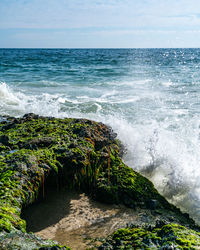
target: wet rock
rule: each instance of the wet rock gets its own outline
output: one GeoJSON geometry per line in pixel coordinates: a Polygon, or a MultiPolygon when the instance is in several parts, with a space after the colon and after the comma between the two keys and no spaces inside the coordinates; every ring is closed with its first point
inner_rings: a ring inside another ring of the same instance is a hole
{"type": "Polygon", "coordinates": [[[9,136],[5,135],[1,135],[0,138],[0,143],[5,144],[3,145],[9,146],[10,145],[9,140],[9,136]]]}
{"type": "Polygon", "coordinates": [[[0,152],[3,151],[10,151],[10,147],[6,146],[2,143],[0,143],[0,152]]]}
{"type": "MultiPolygon", "coordinates": [[[[35,149],[43,147],[49,147],[51,144],[56,143],[54,138],[50,137],[45,137],[41,138],[36,138],[32,139],[27,143],[24,144],[23,147],[29,149],[35,149]]],[[[21,145],[20,145],[21,147],[23,146],[21,145]]]]}
{"type": "MultiPolygon", "coordinates": [[[[120,156],[120,142],[116,139],[116,135],[111,128],[101,123],[96,122],[83,119],[73,119],[69,118],[61,119],[49,117],[42,117],[31,113],[19,118],[7,117],[7,120],[0,122],[0,232],[8,236],[3,242],[4,250],[6,245],[14,245],[13,238],[21,248],[18,249],[25,249],[21,244],[22,240],[17,241],[18,238],[24,238],[27,243],[31,236],[26,233],[26,222],[20,217],[22,208],[27,206],[37,201],[40,193],[44,195],[44,191],[51,185],[62,187],[63,186],[69,190],[74,189],[82,190],[95,199],[106,203],[123,204],[131,208],[137,208],[141,203],[143,208],[151,210],[164,209],[178,216],[177,220],[187,222],[189,225],[194,223],[173,206],[168,203],[157,191],[149,180],[125,165],[120,156]],[[15,232],[21,232],[21,236],[15,232]]],[[[45,245],[41,245],[39,240],[31,237],[31,244],[36,244],[38,248],[44,247],[48,249],[59,246],[46,241],[45,245]]],[[[111,243],[105,243],[102,249],[113,249],[111,243]]],[[[116,244],[123,244],[123,239],[119,238],[116,244]]],[[[172,240],[173,234],[168,233],[172,240]]]]}
{"type": "Polygon", "coordinates": [[[114,249],[111,244],[107,243],[105,243],[101,245],[98,249],[99,250],[109,250],[114,249]]]}
{"type": "Polygon", "coordinates": [[[159,207],[159,205],[158,201],[154,199],[151,199],[147,201],[147,207],[152,210],[154,210],[159,207]]]}
{"type": "Polygon", "coordinates": [[[26,250],[39,249],[62,250],[69,250],[69,248],[65,246],[60,246],[57,242],[49,240],[44,240],[37,236],[33,234],[24,233],[19,231],[15,231],[8,233],[4,232],[0,232],[0,249],[4,250],[26,250]]]}
{"type": "Polygon", "coordinates": [[[4,131],[8,129],[15,128],[16,126],[16,121],[11,122],[7,123],[6,123],[5,127],[4,125],[1,130],[4,131]]]}
{"type": "Polygon", "coordinates": [[[53,246],[51,247],[42,247],[38,249],[40,250],[64,250],[68,249],[65,247],[53,246]]]}
{"type": "Polygon", "coordinates": [[[25,114],[23,117],[24,119],[28,121],[29,120],[36,119],[40,118],[38,117],[40,116],[33,113],[27,113],[29,114],[25,114]]]}
{"type": "Polygon", "coordinates": [[[135,205],[133,200],[129,198],[126,194],[123,195],[123,199],[124,205],[125,205],[130,208],[135,208],[135,205]]]}
{"type": "Polygon", "coordinates": [[[99,140],[96,140],[95,143],[95,149],[98,150],[102,148],[108,143],[107,139],[103,138],[99,138],[99,140]]]}
{"type": "Polygon", "coordinates": [[[165,225],[169,223],[168,221],[164,220],[156,220],[156,226],[157,228],[161,228],[165,225]]]}
{"type": "MultiPolygon", "coordinates": [[[[175,224],[171,223],[172,224],[166,224],[161,227],[161,223],[158,228],[157,226],[151,227],[142,226],[132,227],[123,228],[118,230],[108,237],[107,241],[102,245],[103,247],[108,245],[110,247],[107,249],[200,249],[200,236],[199,232],[190,229],[179,224],[175,224]],[[119,246],[119,242],[125,243],[125,247],[119,246]]],[[[101,249],[106,249],[105,247],[101,249]]]]}

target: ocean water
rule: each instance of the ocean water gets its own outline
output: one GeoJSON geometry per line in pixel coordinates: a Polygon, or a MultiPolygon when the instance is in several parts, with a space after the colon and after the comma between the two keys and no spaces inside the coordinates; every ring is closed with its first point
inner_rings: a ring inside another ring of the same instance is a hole
{"type": "Polygon", "coordinates": [[[151,179],[159,191],[170,201],[192,216],[200,224],[200,49],[0,49],[0,115],[21,116],[29,112],[47,116],[88,118],[108,124],[116,131],[120,140],[124,143],[127,151],[123,160],[131,167],[151,179]]]}

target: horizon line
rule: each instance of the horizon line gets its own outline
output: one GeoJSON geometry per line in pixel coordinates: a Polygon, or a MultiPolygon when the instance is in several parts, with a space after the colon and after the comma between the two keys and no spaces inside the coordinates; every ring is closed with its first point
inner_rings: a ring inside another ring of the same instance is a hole
{"type": "Polygon", "coordinates": [[[71,47],[73,48],[69,47],[70,48],[66,47],[18,47],[20,48],[16,47],[0,47],[0,49],[200,49],[200,47],[130,47],[124,48],[126,47],[119,48],[121,47],[117,48],[113,47],[114,48],[110,47],[93,47],[95,48],[91,47],[90,48],[84,47],[71,47]]]}

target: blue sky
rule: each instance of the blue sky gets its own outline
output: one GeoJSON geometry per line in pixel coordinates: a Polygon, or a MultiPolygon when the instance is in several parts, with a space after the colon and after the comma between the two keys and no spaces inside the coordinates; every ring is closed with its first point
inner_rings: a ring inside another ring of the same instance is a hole
{"type": "Polygon", "coordinates": [[[19,48],[133,48],[172,47],[200,47],[200,0],[99,0],[0,0],[0,47],[19,48]]]}

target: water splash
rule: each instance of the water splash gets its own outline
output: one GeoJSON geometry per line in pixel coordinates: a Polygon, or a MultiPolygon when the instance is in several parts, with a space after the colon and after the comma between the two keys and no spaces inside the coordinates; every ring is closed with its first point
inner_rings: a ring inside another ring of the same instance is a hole
{"type": "Polygon", "coordinates": [[[14,94],[11,90],[6,84],[5,82],[0,82],[0,103],[2,106],[6,104],[8,105],[12,105],[14,106],[19,104],[20,102],[20,101],[14,94]]]}
{"type": "Polygon", "coordinates": [[[60,106],[65,102],[63,99],[61,95],[55,94],[42,93],[38,95],[32,94],[24,94],[23,91],[19,91],[14,89],[14,88],[9,87],[5,82],[1,82],[0,85],[0,103],[1,115],[21,116],[23,114],[32,112],[35,113],[42,115],[57,116],[55,117],[62,116],[62,111],[61,113],[60,111],[61,107],[60,106]]]}

